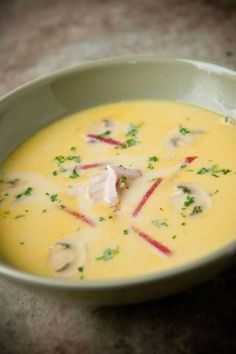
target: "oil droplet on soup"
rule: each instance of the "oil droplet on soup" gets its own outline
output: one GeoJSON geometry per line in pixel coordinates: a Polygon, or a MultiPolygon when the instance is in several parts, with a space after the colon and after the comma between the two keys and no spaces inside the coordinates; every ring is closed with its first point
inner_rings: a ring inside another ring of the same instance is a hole
{"type": "Polygon", "coordinates": [[[236,231],[234,217],[236,194],[235,184],[236,178],[236,127],[232,119],[198,107],[174,102],[145,100],[124,102],[106,105],[80,112],[60,120],[38,132],[22,144],[5,160],[0,169],[0,254],[10,263],[23,270],[42,275],[78,279],[106,279],[137,276],[177,267],[205,256],[234,241],[236,231]]]}

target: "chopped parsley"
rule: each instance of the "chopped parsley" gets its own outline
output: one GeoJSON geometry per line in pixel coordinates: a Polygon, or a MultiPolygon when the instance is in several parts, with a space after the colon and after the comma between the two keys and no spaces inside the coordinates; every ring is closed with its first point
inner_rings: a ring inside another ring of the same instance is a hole
{"type": "Polygon", "coordinates": [[[52,202],[58,202],[59,201],[59,197],[58,194],[52,194],[50,195],[49,193],[45,193],[49,198],[51,201],[52,202]]]}
{"type": "Polygon", "coordinates": [[[148,167],[146,168],[150,169],[154,169],[154,163],[158,162],[160,160],[155,156],[150,156],[148,159],[148,167]]]}
{"type": "Polygon", "coordinates": [[[176,237],[178,236],[174,235],[173,234],[172,239],[176,239],[176,237]]]}
{"type": "Polygon", "coordinates": [[[76,147],[74,146],[73,145],[70,149],[70,151],[76,151],[76,147]]]}
{"type": "Polygon", "coordinates": [[[139,131],[139,128],[144,124],[142,123],[138,125],[131,124],[130,123],[127,131],[126,134],[127,137],[131,137],[127,140],[126,139],[126,143],[124,147],[129,147],[137,145],[140,142],[137,139],[137,135],[139,131]]]}
{"type": "Polygon", "coordinates": [[[78,163],[81,162],[81,159],[79,155],[69,155],[67,156],[59,155],[55,157],[54,160],[55,161],[59,164],[61,164],[67,161],[74,161],[78,163]]]}
{"type": "Polygon", "coordinates": [[[209,167],[202,167],[202,168],[198,170],[197,174],[209,174],[215,177],[219,177],[220,175],[221,174],[226,175],[232,171],[229,169],[221,169],[218,167],[219,166],[215,164],[209,167]]]}
{"type": "Polygon", "coordinates": [[[79,267],[78,270],[80,273],[84,271],[84,267],[79,267]]]}
{"type": "Polygon", "coordinates": [[[46,213],[47,211],[47,209],[43,209],[42,212],[42,213],[46,213]]]}
{"type": "Polygon", "coordinates": [[[111,134],[111,131],[110,130],[106,130],[108,131],[104,131],[103,133],[97,135],[97,136],[102,137],[106,136],[111,134]]]}
{"type": "Polygon", "coordinates": [[[120,182],[123,183],[125,183],[127,181],[127,177],[125,176],[121,176],[120,178],[120,182]]]}
{"type": "Polygon", "coordinates": [[[22,240],[20,243],[20,245],[24,245],[25,244],[22,240]]]}
{"type": "Polygon", "coordinates": [[[129,231],[128,229],[124,229],[123,232],[124,235],[126,235],[130,232],[129,231]]]}
{"type": "Polygon", "coordinates": [[[194,203],[195,202],[195,198],[193,197],[191,197],[188,195],[185,200],[184,205],[186,207],[187,207],[194,203]]]}
{"type": "Polygon", "coordinates": [[[217,188],[216,190],[208,195],[212,196],[218,193],[219,191],[217,188]]]}
{"type": "Polygon", "coordinates": [[[200,213],[203,211],[201,206],[194,206],[194,208],[192,212],[193,215],[200,213]]]}
{"type": "Polygon", "coordinates": [[[187,134],[191,133],[191,131],[184,127],[180,125],[179,128],[179,133],[185,136],[187,134]]]}
{"type": "Polygon", "coordinates": [[[138,135],[139,127],[141,126],[130,124],[127,131],[126,136],[135,137],[136,137],[137,133],[138,135]]]}
{"type": "Polygon", "coordinates": [[[112,260],[115,255],[119,254],[120,251],[118,246],[115,248],[109,248],[105,250],[104,251],[102,255],[102,256],[96,258],[96,260],[100,260],[107,261],[112,260]]]}
{"type": "Polygon", "coordinates": [[[127,140],[126,141],[126,146],[129,147],[137,145],[139,142],[135,139],[129,139],[127,140]]]}
{"type": "Polygon", "coordinates": [[[28,187],[25,191],[21,193],[16,196],[16,199],[19,199],[24,196],[31,196],[33,189],[32,187],[28,187]]]}
{"type": "Polygon", "coordinates": [[[15,219],[21,218],[26,216],[22,214],[23,215],[19,215],[15,216],[15,219]]]}
{"type": "Polygon", "coordinates": [[[79,177],[79,175],[76,168],[74,168],[69,178],[74,179],[75,179],[79,177]]]}
{"type": "Polygon", "coordinates": [[[159,228],[164,227],[168,227],[167,219],[154,219],[156,220],[152,220],[151,223],[155,226],[159,228]]]}
{"type": "Polygon", "coordinates": [[[105,218],[103,217],[99,217],[99,222],[105,221],[105,218]]]}

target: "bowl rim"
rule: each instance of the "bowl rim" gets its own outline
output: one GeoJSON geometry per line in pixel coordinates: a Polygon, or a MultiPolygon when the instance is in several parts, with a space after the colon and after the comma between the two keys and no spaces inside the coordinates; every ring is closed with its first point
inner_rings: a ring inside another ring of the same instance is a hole
{"type": "MultiPolygon", "coordinates": [[[[13,280],[21,281],[33,285],[38,285],[53,288],[85,290],[117,288],[126,287],[132,285],[142,285],[146,283],[155,282],[170,278],[196,270],[216,262],[226,257],[231,257],[236,255],[236,240],[228,243],[224,246],[209,254],[183,264],[177,267],[171,267],[165,270],[154,272],[147,274],[138,276],[123,278],[92,280],[83,280],[83,281],[64,279],[47,276],[42,276],[20,270],[11,265],[0,264],[0,276],[8,277],[13,280]]],[[[136,55],[132,56],[129,55],[125,56],[114,57],[83,62],[68,68],[59,69],[23,84],[3,95],[0,99],[0,105],[9,99],[19,94],[23,93],[29,88],[42,82],[46,82],[57,78],[66,76],[75,72],[79,72],[91,69],[96,69],[109,66],[126,64],[134,65],[138,63],[172,63],[180,62],[181,63],[191,64],[199,70],[203,70],[214,74],[223,75],[228,75],[236,79],[236,71],[232,68],[228,68],[220,64],[203,61],[184,58],[153,55],[136,55]]]]}

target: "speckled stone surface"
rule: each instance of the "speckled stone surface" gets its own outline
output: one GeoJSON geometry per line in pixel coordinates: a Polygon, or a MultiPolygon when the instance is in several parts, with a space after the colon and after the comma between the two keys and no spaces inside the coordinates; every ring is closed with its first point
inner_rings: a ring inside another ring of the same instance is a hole
{"type": "MultiPolygon", "coordinates": [[[[158,1],[152,0],[139,1],[91,0],[82,1],[70,0],[0,0],[0,95],[32,79],[58,69],[74,65],[85,60],[129,54],[154,54],[187,57],[217,62],[236,68],[236,0],[199,1],[173,0],[158,1]]],[[[145,304],[124,307],[91,309],[59,303],[52,299],[46,299],[10,285],[0,279],[0,354],[39,354],[44,353],[75,354],[128,354],[132,353],[143,354],[227,354],[236,352],[235,330],[236,326],[235,319],[236,315],[235,266],[225,273],[202,286],[169,298],[145,304]]]]}

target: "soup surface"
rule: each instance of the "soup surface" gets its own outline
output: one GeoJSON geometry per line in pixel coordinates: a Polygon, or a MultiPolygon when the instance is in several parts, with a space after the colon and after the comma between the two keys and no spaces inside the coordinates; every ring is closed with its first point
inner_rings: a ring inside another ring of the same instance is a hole
{"type": "Polygon", "coordinates": [[[0,171],[0,254],[15,266],[26,271],[43,275],[79,279],[105,279],[136,276],[175,267],[204,256],[235,240],[236,164],[235,156],[236,146],[236,127],[232,119],[198,107],[173,102],[151,101],[130,101],[106,105],[81,112],[56,122],[35,134],[15,150],[2,165],[0,171]]]}

